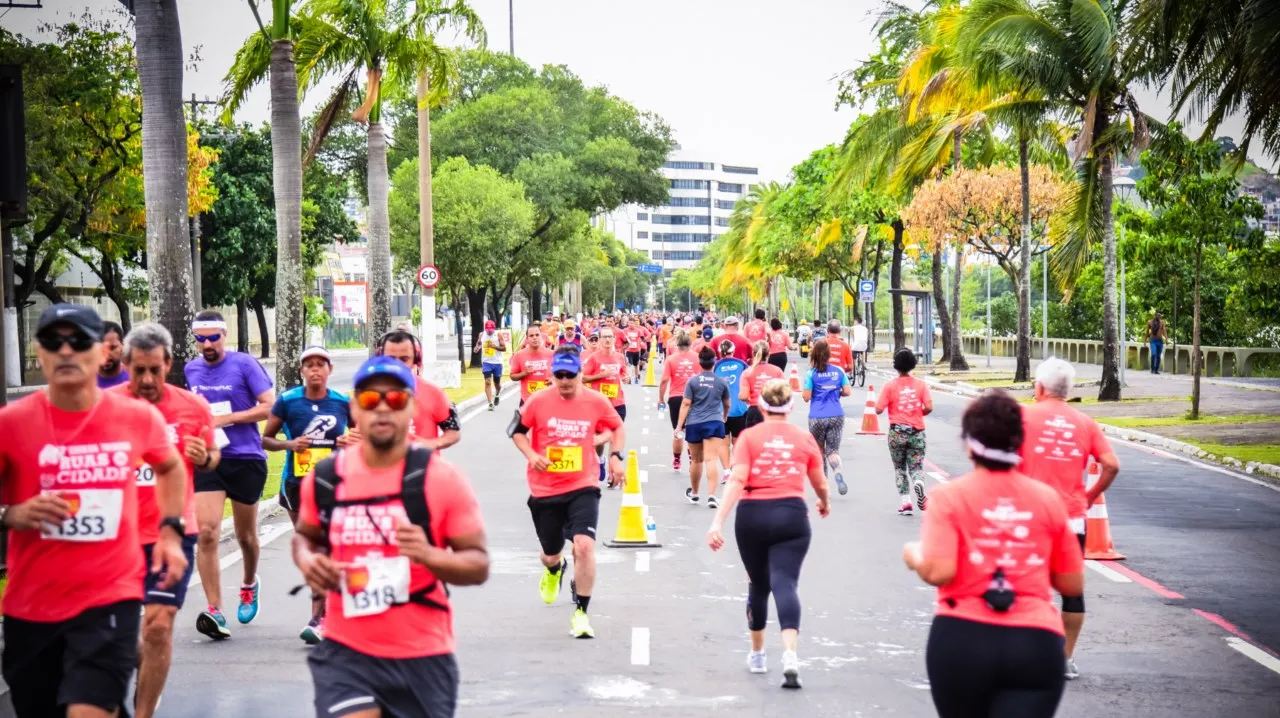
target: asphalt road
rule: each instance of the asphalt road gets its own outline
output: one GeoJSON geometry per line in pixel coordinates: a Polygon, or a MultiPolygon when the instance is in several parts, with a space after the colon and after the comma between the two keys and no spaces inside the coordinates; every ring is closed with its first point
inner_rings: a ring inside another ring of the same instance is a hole
{"type": "MultiPolygon", "coordinates": [[[[853,435],[861,416],[862,390],[845,403],[850,418],[842,450],[851,492],[834,498],[830,518],[813,517],[815,535],[802,578],[801,692],[782,692],[775,623],[769,637],[770,674],[759,676],[745,672],[744,577],[733,541],[717,554],[704,545],[710,510],[684,502],[685,474],[671,471],[667,417],[653,410],[657,390],[627,387],[629,447],[638,449],[645,501],[656,519],[661,548],[644,551],[599,548],[599,578],[591,608],[596,641],[575,641],[568,636],[569,592],[553,607],[539,601],[537,546],[527,512],[523,461],[503,435],[511,399],[493,414],[482,410],[464,423],[462,443],[445,453],[469,475],[484,509],[494,567],[488,585],[453,591],[462,678],[460,716],[701,716],[711,713],[757,716],[932,716],[923,651],[932,614],[933,592],[901,566],[900,545],[918,536],[918,518],[899,518],[890,462],[881,437],[853,435]]],[[[1280,583],[1280,492],[1216,470],[1118,445],[1123,471],[1107,497],[1117,548],[1130,559],[1086,572],[1089,619],[1076,656],[1084,676],[1070,684],[1059,715],[1087,717],[1280,716],[1280,664],[1266,647],[1280,647],[1280,610],[1275,600],[1280,583]]],[[[263,526],[262,613],[248,627],[233,623],[231,640],[214,645],[195,632],[194,618],[203,605],[198,587],[192,589],[175,637],[174,666],[159,714],[178,717],[239,716],[301,717],[314,715],[305,646],[296,637],[308,614],[308,597],[287,594],[301,580],[287,553],[290,534],[279,516],[263,526]]],[[[957,434],[965,399],[937,393],[928,431],[930,483],[968,468],[957,434]]],[[[598,536],[613,536],[621,495],[606,491],[598,536]]],[[[240,577],[233,544],[225,544],[224,590],[232,597],[240,577]]]]}

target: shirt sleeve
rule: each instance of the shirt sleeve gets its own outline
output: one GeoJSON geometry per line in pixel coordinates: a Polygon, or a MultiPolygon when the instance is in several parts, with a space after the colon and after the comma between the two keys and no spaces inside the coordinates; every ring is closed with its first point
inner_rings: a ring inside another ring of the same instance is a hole
{"type": "Polygon", "coordinates": [[[1096,459],[1110,453],[1114,452],[1107,438],[1096,421],[1090,420],[1091,428],[1090,432],[1091,436],[1090,442],[1091,446],[1090,455],[1096,459]]]}
{"type": "Polygon", "coordinates": [[[283,397],[277,397],[271,408],[271,415],[284,420],[287,418],[287,409],[283,397]]]}
{"type": "Polygon", "coordinates": [[[844,370],[838,367],[837,368],[840,375],[840,379],[839,386],[842,387],[849,385],[848,377],[844,370]]]}
{"type": "Polygon", "coordinates": [[[802,386],[803,390],[813,391],[813,379],[814,371],[811,367],[805,374],[802,386]]]}
{"type": "Polygon", "coordinates": [[[478,501],[470,483],[457,467],[437,455],[432,461],[426,499],[432,518],[433,538],[440,544],[451,538],[474,534],[484,531],[484,525],[478,501]]]}
{"type": "Polygon", "coordinates": [[[176,450],[169,438],[167,426],[160,412],[152,405],[139,402],[137,406],[144,406],[145,410],[143,421],[147,422],[145,435],[146,439],[140,454],[144,462],[154,465],[159,464],[172,457],[177,457],[176,450]]]}
{"type": "Polygon", "coordinates": [[[523,349],[513,354],[510,361],[509,369],[509,373],[513,374],[523,371],[524,359],[523,349]]]}
{"type": "Polygon", "coordinates": [[[752,460],[752,451],[750,445],[750,440],[741,440],[735,443],[731,459],[731,466],[735,467],[739,465],[751,466],[752,460]]]}
{"type": "Polygon", "coordinates": [[[960,541],[960,534],[956,527],[956,520],[946,492],[935,490],[929,498],[928,511],[924,512],[924,518],[921,531],[921,554],[926,558],[957,559],[960,541]]]}
{"type": "MultiPolygon", "coordinates": [[[[520,423],[524,426],[531,429],[535,426],[536,420],[536,407],[540,405],[538,398],[538,394],[533,394],[518,410],[520,417],[520,423]]],[[[532,441],[532,436],[530,436],[530,441],[532,441]]]]}
{"type": "Polygon", "coordinates": [[[896,382],[891,381],[885,386],[877,397],[876,406],[876,413],[882,413],[891,401],[896,389],[896,382]]]}
{"type": "Polygon", "coordinates": [[[824,468],[824,458],[821,449],[818,445],[816,439],[810,434],[805,434],[803,441],[807,456],[806,469],[810,471],[816,468],[820,470],[824,468]]]}
{"type": "Polygon", "coordinates": [[[255,359],[251,357],[247,357],[248,361],[254,366],[246,375],[247,381],[250,389],[255,399],[265,392],[273,388],[273,383],[263,366],[255,359]]]}
{"type": "Polygon", "coordinates": [[[432,390],[433,412],[432,419],[437,425],[437,426],[448,423],[453,411],[452,405],[447,396],[442,389],[433,385],[432,390]]]}
{"type": "Polygon", "coordinates": [[[694,397],[694,383],[691,379],[685,386],[683,396],[685,399],[692,400],[694,397]]]}

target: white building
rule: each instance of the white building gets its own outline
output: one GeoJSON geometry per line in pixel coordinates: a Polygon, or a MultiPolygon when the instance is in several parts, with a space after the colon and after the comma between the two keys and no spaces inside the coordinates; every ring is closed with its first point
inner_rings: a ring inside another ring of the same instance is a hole
{"type": "Polygon", "coordinates": [[[724,164],[683,152],[678,148],[660,170],[670,183],[670,196],[666,204],[656,207],[625,206],[607,215],[608,227],[621,242],[645,254],[652,264],[662,265],[667,275],[675,270],[692,267],[701,257],[708,243],[728,231],[730,215],[737,201],[759,182],[758,167],[724,164]]]}

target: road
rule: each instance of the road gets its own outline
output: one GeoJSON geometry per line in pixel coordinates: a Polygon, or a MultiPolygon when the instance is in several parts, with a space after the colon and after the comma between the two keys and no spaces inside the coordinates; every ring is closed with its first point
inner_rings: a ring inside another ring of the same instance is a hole
{"type": "MultiPolygon", "coordinates": [[[[756,677],[745,672],[746,636],[743,615],[745,580],[730,531],[725,551],[713,554],[704,543],[711,512],[684,502],[685,476],[670,469],[669,423],[654,409],[657,390],[627,387],[629,446],[640,451],[644,498],[656,520],[661,548],[643,552],[600,548],[599,578],[591,608],[597,640],[573,641],[566,632],[571,609],[567,594],[553,607],[539,601],[537,546],[527,513],[523,462],[502,433],[510,413],[478,411],[465,418],[462,442],[446,454],[469,475],[484,509],[494,564],[486,586],[453,591],[462,678],[460,716],[700,716],[712,713],[759,716],[933,716],[924,666],[924,650],[934,595],[900,564],[901,544],[917,537],[919,518],[899,518],[891,466],[881,437],[854,435],[864,396],[859,389],[846,405],[850,420],[843,448],[850,494],[834,497],[830,518],[813,517],[815,536],[802,579],[802,692],[782,692],[775,623],[770,622],[770,674],[756,677]]],[[[1087,571],[1088,621],[1076,656],[1084,677],[1069,684],[1059,715],[1085,717],[1280,716],[1280,663],[1265,647],[1280,647],[1277,567],[1280,563],[1280,492],[1219,470],[1117,445],[1123,471],[1107,497],[1117,546],[1130,560],[1087,571]]],[[[195,632],[193,619],[202,607],[197,586],[179,617],[173,670],[160,715],[188,718],[219,716],[314,716],[305,647],[296,637],[309,611],[307,594],[287,595],[300,578],[288,555],[289,527],[277,516],[263,526],[262,611],[248,627],[232,623],[232,639],[214,645],[195,632]]],[[[930,484],[969,468],[957,434],[964,398],[938,393],[928,427],[930,484]]],[[[599,536],[612,537],[620,502],[619,493],[605,492],[599,536]]],[[[224,592],[234,597],[239,575],[233,544],[225,544],[224,592]]]]}

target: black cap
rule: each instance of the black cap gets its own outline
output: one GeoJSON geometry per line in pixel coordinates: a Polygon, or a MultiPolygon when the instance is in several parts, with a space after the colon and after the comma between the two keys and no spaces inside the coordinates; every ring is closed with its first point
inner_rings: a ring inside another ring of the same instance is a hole
{"type": "Polygon", "coordinates": [[[101,341],[104,333],[103,323],[99,315],[92,307],[66,303],[59,303],[51,306],[42,312],[38,321],[35,334],[39,337],[58,325],[67,325],[81,332],[94,341],[101,341]]]}

